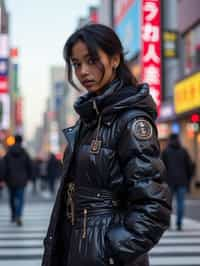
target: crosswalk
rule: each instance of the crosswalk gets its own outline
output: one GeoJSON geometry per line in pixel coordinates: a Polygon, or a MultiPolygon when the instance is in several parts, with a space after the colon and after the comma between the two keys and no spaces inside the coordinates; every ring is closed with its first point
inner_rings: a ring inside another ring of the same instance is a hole
{"type": "Polygon", "coordinates": [[[176,216],[172,215],[172,228],[165,232],[158,245],[153,248],[150,253],[150,262],[151,266],[200,266],[200,222],[195,221],[191,219],[185,218],[184,221],[183,231],[176,231],[173,226],[175,223],[175,217],[176,216]]]}
{"type": "Polygon", "coordinates": [[[10,223],[10,217],[9,210],[7,205],[0,205],[0,266],[41,266],[41,259],[43,252],[43,239],[45,235],[47,229],[50,213],[51,213],[52,203],[46,202],[41,203],[30,203],[25,206],[24,212],[23,227],[18,227],[14,224],[10,223]]]}
{"type": "MultiPolygon", "coordinates": [[[[43,252],[43,240],[47,227],[52,206],[52,203],[46,202],[40,203],[30,203],[26,205],[24,212],[24,227],[18,227],[14,224],[11,224],[9,220],[9,210],[6,204],[0,204],[0,266],[41,266],[41,259],[43,252]]],[[[186,218],[184,221],[184,230],[180,232],[177,231],[173,228],[167,231],[163,236],[158,245],[151,250],[150,255],[150,266],[200,266],[200,223],[186,218]]],[[[175,217],[172,215],[172,224],[174,224],[175,217]]]]}

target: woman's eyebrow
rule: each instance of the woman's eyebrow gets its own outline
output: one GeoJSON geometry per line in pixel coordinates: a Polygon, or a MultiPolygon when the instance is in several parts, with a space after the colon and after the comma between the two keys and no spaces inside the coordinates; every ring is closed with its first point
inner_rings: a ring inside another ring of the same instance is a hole
{"type": "MultiPolygon", "coordinates": [[[[82,56],[84,57],[82,58],[87,59],[89,57],[91,57],[91,54],[88,53],[82,56]]],[[[71,60],[74,61],[79,61],[79,59],[74,57],[72,57],[71,60]]]]}

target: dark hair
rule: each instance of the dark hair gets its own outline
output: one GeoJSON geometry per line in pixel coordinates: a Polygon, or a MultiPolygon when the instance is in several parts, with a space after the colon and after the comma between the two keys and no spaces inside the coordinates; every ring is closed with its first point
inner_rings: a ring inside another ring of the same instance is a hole
{"type": "Polygon", "coordinates": [[[20,135],[15,135],[15,143],[21,144],[23,140],[22,136],[20,135]]]}
{"type": "MultiPolygon", "coordinates": [[[[79,40],[83,41],[86,45],[90,53],[93,58],[99,58],[98,53],[99,48],[103,50],[109,57],[119,54],[120,56],[120,63],[116,71],[116,76],[123,81],[125,85],[136,85],[137,83],[136,79],[131,72],[125,62],[122,44],[121,44],[120,40],[114,31],[110,28],[104,25],[100,24],[89,24],[79,29],[71,35],[65,44],[63,54],[67,65],[68,77],[69,81],[74,87],[78,89],[74,83],[72,78],[71,56],[73,45],[79,40]]],[[[105,70],[103,65],[98,59],[96,64],[98,68],[102,71],[102,77],[104,76],[105,70]]]]}

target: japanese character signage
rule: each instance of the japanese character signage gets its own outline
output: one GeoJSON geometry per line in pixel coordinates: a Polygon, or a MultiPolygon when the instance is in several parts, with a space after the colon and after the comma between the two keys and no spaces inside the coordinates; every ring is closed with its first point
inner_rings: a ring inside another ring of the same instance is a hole
{"type": "Polygon", "coordinates": [[[150,92],[156,102],[158,113],[159,115],[161,103],[161,72],[162,74],[161,68],[162,64],[161,63],[161,37],[160,28],[161,24],[160,19],[161,9],[160,4],[160,0],[142,0],[142,25],[141,48],[141,57],[142,69],[141,73],[142,81],[148,83],[150,87],[150,92]]]}

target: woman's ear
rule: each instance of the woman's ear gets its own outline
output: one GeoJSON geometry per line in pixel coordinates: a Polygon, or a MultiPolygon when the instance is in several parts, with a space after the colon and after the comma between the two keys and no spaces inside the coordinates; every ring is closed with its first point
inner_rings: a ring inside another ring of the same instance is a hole
{"type": "Polygon", "coordinates": [[[113,56],[112,59],[112,65],[113,69],[117,69],[120,63],[120,56],[121,55],[117,54],[113,56]]]}

